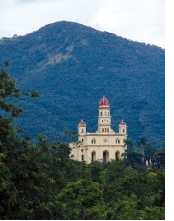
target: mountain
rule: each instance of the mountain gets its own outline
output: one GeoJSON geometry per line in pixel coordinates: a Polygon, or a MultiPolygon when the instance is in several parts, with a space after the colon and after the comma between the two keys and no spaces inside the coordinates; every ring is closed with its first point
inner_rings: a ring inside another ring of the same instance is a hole
{"type": "Polygon", "coordinates": [[[99,98],[104,95],[108,97],[111,103],[112,121],[113,128],[117,129],[118,122],[123,119],[127,122],[129,135],[131,139],[137,140],[142,137],[146,137],[152,142],[159,145],[160,142],[164,141],[164,127],[165,91],[164,86],[165,78],[164,74],[165,58],[165,53],[163,49],[156,46],[137,42],[126,39],[111,33],[98,31],[90,27],[71,22],[62,21],[47,25],[32,33],[23,36],[19,36],[11,38],[4,38],[0,40],[0,61],[1,65],[5,60],[11,60],[11,66],[10,71],[21,89],[25,90],[34,89],[40,93],[40,97],[34,101],[26,100],[21,100],[20,104],[24,107],[25,112],[19,120],[20,125],[24,128],[24,132],[34,137],[39,133],[43,133],[47,135],[52,139],[58,139],[62,134],[65,129],[76,131],[77,124],[80,119],[87,121],[87,126],[89,131],[96,130],[97,122],[97,111],[99,98]]]}

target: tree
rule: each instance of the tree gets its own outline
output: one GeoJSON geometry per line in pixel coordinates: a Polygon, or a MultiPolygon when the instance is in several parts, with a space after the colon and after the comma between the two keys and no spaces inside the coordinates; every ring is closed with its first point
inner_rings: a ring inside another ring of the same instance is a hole
{"type": "Polygon", "coordinates": [[[106,215],[106,207],[105,209],[102,193],[102,191],[99,184],[95,182],[88,180],[84,179],[80,179],[80,180],[74,182],[68,183],[59,195],[58,195],[57,199],[58,203],[58,206],[62,214],[62,219],[105,219],[106,215]]]}
{"type": "Polygon", "coordinates": [[[135,148],[135,146],[131,140],[126,140],[128,141],[125,141],[126,146],[127,144],[127,149],[124,155],[125,163],[126,161],[127,165],[131,165],[133,167],[143,167],[145,166],[144,161],[144,156],[143,152],[139,149],[135,148]]]}
{"type": "Polygon", "coordinates": [[[17,116],[22,112],[21,108],[15,107],[17,106],[13,104],[9,102],[8,103],[8,98],[18,98],[20,96],[20,92],[19,91],[16,87],[15,81],[12,79],[10,77],[4,69],[0,69],[0,109],[8,113],[12,116],[16,117],[17,116]]]}

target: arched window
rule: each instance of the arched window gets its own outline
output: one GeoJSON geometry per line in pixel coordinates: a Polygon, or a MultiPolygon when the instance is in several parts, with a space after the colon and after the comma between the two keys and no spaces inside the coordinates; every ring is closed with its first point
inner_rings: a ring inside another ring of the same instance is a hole
{"type": "Polygon", "coordinates": [[[91,141],[92,144],[96,144],[96,141],[94,137],[91,141]]]}
{"type": "Polygon", "coordinates": [[[81,141],[82,142],[85,140],[82,138],[81,141]]]}
{"type": "Polygon", "coordinates": [[[81,161],[84,161],[84,155],[82,153],[81,157],[81,161]]]}
{"type": "Polygon", "coordinates": [[[115,155],[115,159],[118,160],[120,160],[120,151],[116,151],[115,155]]]}
{"type": "Polygon", "coordinates": [[[120,144],[120,141],[117,137],[116,142],[116,144],[120,144]]]}
{"type": "Polygon", "coordinates": [[[82,134],[84,131],[82,127],[81,132],[82,134]]]}
{"type": "Polygon", "coordinates": [[[101,117],[102,115],[102,110],[100,113],[101,117]]]}
{"type": "Polygon", "coordinates": [[[123,129],[122,132],[125,133],[125,129],[123,129]]]}
{"type": "Polygon", "coordinates": [[[104,132],[104,128],[102,128],[102,132],[104,132]]]}
{"type": "Polygon", "coordinates": [[[91,156],[91,162],[97,161],[96,160],[96,152],[94,151],[92,151],[91,156]]]}
{"type": "Polygon", "coordinates": [[[106,149],[104,152],[103,150],[103,163],[107,163],[109,160],[109,153],[106,149]]]}

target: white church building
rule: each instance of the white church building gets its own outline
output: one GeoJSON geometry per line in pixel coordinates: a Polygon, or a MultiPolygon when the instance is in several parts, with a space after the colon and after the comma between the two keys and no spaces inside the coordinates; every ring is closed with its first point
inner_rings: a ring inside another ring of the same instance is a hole
{"type": "Polygon", "coordinates": [[[100,99],[99,103],[98,114],[98,127],[96,132],[92,133],[87,132],[87,127],[85,121],[81,120],[78,126],[78,139],[76,142],[70,143],[71,152],[70,156],[73,160],[82,161],[89,163],[96,161],[104,162],[105,163],[112,160],[118,160],[122,158],[124,153],[127,148],[125,141],[127,140],[127,125],[123,120],[119,123],[118,128],[118,132],[116,132],[112,129],[110,109],[110,105],[108,100],[105,96],[100,99]]]}

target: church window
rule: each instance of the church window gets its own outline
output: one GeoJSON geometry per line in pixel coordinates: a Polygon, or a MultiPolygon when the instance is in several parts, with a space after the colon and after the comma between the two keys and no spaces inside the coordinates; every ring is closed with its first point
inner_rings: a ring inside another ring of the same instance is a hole
{"type": "Polygon", "coordinates": [[[91,156],[91,160],[92,162],[96,161],[96,152],[94,151],[92,151],[91,156]]]}
{"type": "Polygon", "coordinates": [[[101,117],[102,115],[102,110],[100,113],[101,117]]]}
{"type": "Polygon", "coordinates": [[[72,154],[69,156],[72,158],[75,156],[72,154]]]}
{"type": "Polygon", "coordinates": [[[105,150],[103,153],[103,163],[107,163],[109,160],[109,152],[105,150]]]}
{"type": "Polygon", "coordinates": [[[120,153],[121,152],[117,151],[116,150],[115,157],[116,160],[120,160],[120,153]]]}
{"type": "Polygon", "coordinates": [[[84,155],[82,153],[81,158],[81,160],[84,161],[84,155]]]}
{"type": "Polygon", "coordinates": [[[85,140],[82,138],[81,141],[82,142],[85,140]]]}
{"type": "Polygon", "coordinates": [[[91,141],[92,144],[96,144],[96,141],[94,137],[91,141]]]}
{"type": "Polygon", "coordinates": [[[116,144],[120,144],[120,141],[117,137],[116,142],[116,144]]]}
{"type": "Polygon", "coordinates": [[[81,129],[81,133],[85,132],[83,131],[85,130],[81,129]]]}
{"type": "Polygon", "coordinates": [[[104,128],[102,128],[102,132],[104,132],[104,128]]]}
{"type": "Polygon", "coordinates": [[[123,129],[122,132],[125,133],[125,129],[123,129]]]}

